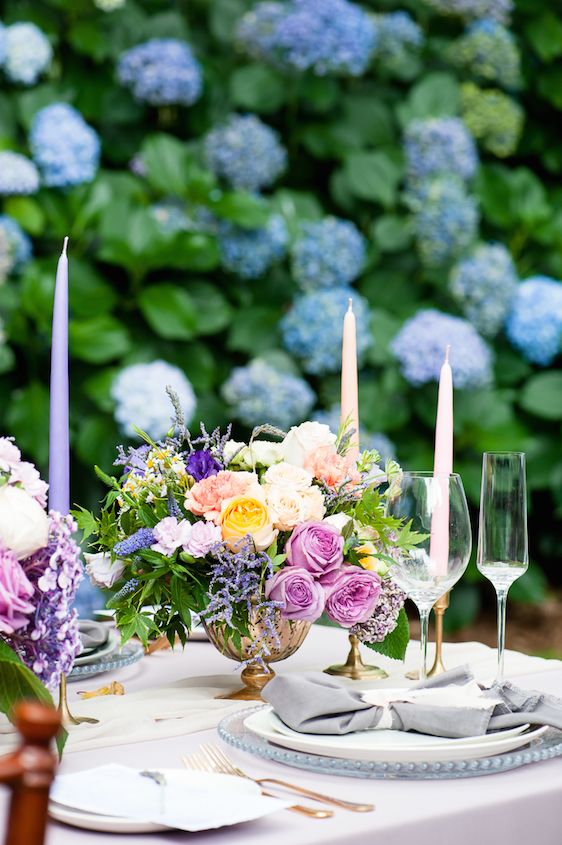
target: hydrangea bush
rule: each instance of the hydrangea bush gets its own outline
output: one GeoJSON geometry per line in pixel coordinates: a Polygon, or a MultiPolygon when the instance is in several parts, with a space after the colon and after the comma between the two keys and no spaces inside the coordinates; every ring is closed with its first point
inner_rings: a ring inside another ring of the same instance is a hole
{"type": "MultiPolygon", "coordinates": [[[[559,118],[562,14],[544,0],[493,0],[361,0],[224,0],[179,6],[150,0],[38,0],[34,4],[5,0],[0,18],[0,430],[16,435],[23,449],[45,467],[47,454],[49,332],[56,258],[65,235],[70,235],[73,500],[94,508],[100,493],[89,478],[92,459],[111,472],[113,447],[125,436],[138,443],[134,424],[160,439],[170,425],[163,389],[170,382],[182,397],[186,418],[219,426],[234,418],[242,440],[257,421],[288,427],[314,415],[332,412],[339,400],[341,321],[351,297],[359,326],[361,420],[365,439],[384,436],[403,466],[431,468],[438,370],[448,342],[456,380],[456,464],[473,505],[478,499],[480,453],[485,449],[524,449],[528,454],[529,487],[537,499],[531,514],[534,558],[559,582],[560,574],[550,562],[561,537],[556,515],[562,507],[562,459],[559,442],[562,402],[560,297],[562,266],[559,118]]],[[[519,597],[541,597],[541,570],[537,565],[512,588],[519,597]]],[[[448,619],[469,607],[458,588],[448,619]]]]}

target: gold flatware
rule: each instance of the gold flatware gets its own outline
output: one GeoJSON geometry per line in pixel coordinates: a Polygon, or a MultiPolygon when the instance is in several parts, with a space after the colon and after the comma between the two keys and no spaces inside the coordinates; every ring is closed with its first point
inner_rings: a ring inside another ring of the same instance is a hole
{"type": "MultiPolygon", "coordinates": [[[[204,745],[199,751],[192,754],[182,756],[182,761],[185,767],[197,771],[203,771],[224,774],[233,774],[233,771],[228,771],[216,762],[203,751],[204,745]]],[[[287,807],[286,809],[311,818],[320,819],[332,818],[334,814],[331,810],[319,810],[303,805],[299,805],[295,804],[287,807]]],[[[262,795],[269,797],[278,797],[269,792],[262,789],[262,795]]],[[[242,774],[237,776],[248,777],[242,774]]],[[[246,779],[253,780],[251,777],[246,779]]]]}

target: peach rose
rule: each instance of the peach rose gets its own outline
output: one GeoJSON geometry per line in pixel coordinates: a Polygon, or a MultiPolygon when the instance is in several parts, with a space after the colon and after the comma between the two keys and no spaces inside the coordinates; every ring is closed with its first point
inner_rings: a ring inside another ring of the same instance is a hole
{"type": "Polygon", "coordinates": [[[221,520],[222,537],[234,552],[245,536],[250,535],[257,550],[263,550],[269,547],[279,533],[273,526],[266,504],[261,497],[243,495],[234,497],[227,502],[223,502],[221,520]]]}
{"type": "Polygon", "coordinates": [[[234,497],[241,496],[260,489],[257,474],[248,472],[234,472],[226,470],[219,472],[215,475],[197,482],[185,495],[185,507],[197,516],[203,516],[208,520],[212,520],[219,524],[221,520],[221,511],[224,502],[234,497]]]}
{"type": "Polygon", "coordinates": [[[333,446],[320,446],[305,457],[304,468],[309,470],[316,478],[324,482],[328,487],[335,488],[340,487],[347,478],[353,485],[360,481],[360,476],[355,467],[352,460],[338,454],[333,446]]]}

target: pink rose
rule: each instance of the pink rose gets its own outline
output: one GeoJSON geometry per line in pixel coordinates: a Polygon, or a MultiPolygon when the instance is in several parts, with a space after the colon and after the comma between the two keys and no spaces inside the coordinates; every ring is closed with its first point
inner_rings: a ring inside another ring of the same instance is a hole
{"type": "Polygon", "coordinates": [[[0,437],[0,471],[9,472],[13,466],[17,465],[21,459],[21,454],[11,437],[0,437]]]}
{"type": "Polygon", "coordinates": [[[22,485],[23,489],[39,503],[41,507],[45,508],[47,504],[47,496],[48,484],[42,480],[38,471],[34,465],[28,462],[23,461],[13,467],[10,476],[10,483],[18,483],[22,485]]]}
{"type": "Polygon", "coordinates": [[[351,565],[343,567],[331,586],[326,602],[326,611],[332,620],[344,627],[348,628],[358,623],[366,621],[372,614],[378,602],[381,591],[381,579],[376,573],[351,565]]]}
{"type": "Polygon", "coordinates": [[[34,606],[28,600],[32,597],[34,590],[23,569],[13,552],[7,550],[0,546],[0,632],[9,635],[28,624],[29,620],[28,616],[34,611],[34,606]]]}
{"type": "Polygon", "coordinates": [[[176,517],[166,517],[157,524],[154,529],[154,536],[156,543],[151,546],[152,550],[159,552],[164,555],[173,555],[177,549],[186,545],[189,539],[192,528],[191,524],[186,520],[178,521],[176,517]]]}
{"type": "Polygon", "coordinates": [[[319,618],[323,611],[325,602],[325,594],[322,585],[305,569],[290,566],[280,570],[265,583],[265,598],[279,602],[282,616],[289,619],[295,619],[313,622],[319,618]]]}
{"type": "Polygon", "coordinates": [[[343,550],[344,540],[340,533],[331,525],[320,522],[307,522],[300,525],[294,530],[285,547],[288,565],[308,570],[312,576],[324,582],[332,579],[336,570],[340,567],[343,561],[343,550]]]}
{"type": "Polygon", "coordinates": [[[234,472],[226,470],[219,472],[215,475],[197,482],[186,494],[185,501],[186,508],[196,515],[205,517],[205,519],[220,522],[222,503],[229,499],[247,494],[254,488],[259,488],[259,482],[256,474],[247,472],[234,472]]]}
{"type": "Polygon", "coordinates": [[[205,557],[216,543],[220,542],[222,538],[221,528],[212,522],[198,521],[192,527],[188,542],[184,546],[184,550],[195,558],[201,558],[205,557]]]}
{"type": "Polygon", "coordinates": [[[316,479],[323,481],[329,487],[338,489],[346,480],[352,484],[357,484],[360,480],[360,475],[357,471],[352,460],[338,454],[334,446],[320,446],[305,457],[304,468],[310,471],[316,479]]]}

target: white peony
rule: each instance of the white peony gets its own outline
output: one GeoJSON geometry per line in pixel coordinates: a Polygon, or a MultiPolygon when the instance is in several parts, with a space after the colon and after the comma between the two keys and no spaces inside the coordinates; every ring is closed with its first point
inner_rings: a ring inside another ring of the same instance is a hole
{"type": "Polygon", "coordinates": [[[303,467],[306,455],[321,446],[333,446],[336,441],[336,437],[327,425],[309,421],[291,428],[281,444],[281,452],[284,460],[293,465],[303,467]]]}
{"type": "Polygon", "coordinates": [[[302,467],[296,466],[285,461],[282,461],[268,468],[263,477],[263,480],[267,485],[288,487],[301,491],[307,489],[311,486],[313,479],[312,473],[302,467]]]}
{"type": "Polygon", "coordinates": [[[47,545],[49,536],[49,523],[47,515],[35,499],[19,487],[5,485],[0,488],[0,543],[15,554],[19,561],[26,558],[47,545]]]}
{"type": "Polygon", "coordinates": [[[109,588],[113,586],[122,576],[125,569],[125,563],[118,558],[112,562],[110,554],[102,553],[92,554],[83,554],[86,561],[86,570],[91,581],[95,586],[109,588]]]}
{"type": "Polygon", "coordinates": [[[351,517],[343,513],[337,513],[327,517],[322,521],[328,524],[335,528],[342,534],[348,524],[351,520],[351,517]]]}
{"type": "Polygon", "coordinates": [[[264,467],[269,467],[277,462],[282,460],[281,447],[281,443],[257,440],[253,442],[251,447],[245,444],[234,441],[228,441],[224,450],[224,455],[226,466],[231,462],[235,466],[239,466],[244,469],[251,469],[255,466],[264,467]]]}

